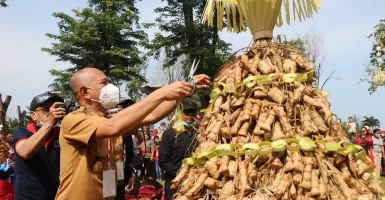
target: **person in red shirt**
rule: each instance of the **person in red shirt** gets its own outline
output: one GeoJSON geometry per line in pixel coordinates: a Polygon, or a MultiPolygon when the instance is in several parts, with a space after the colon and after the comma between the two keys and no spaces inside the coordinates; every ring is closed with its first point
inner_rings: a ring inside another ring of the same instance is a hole
{"type": "Polygon", "coordinates": [[[155,136],[154,138],[154,142],[156,146],[155,149],[155,153],[154,158],[155,162],[156,176],[158,180],[163,180],[162,171],[162,170],[159,165],[159,154],[160,140],[158,136],[155,136]]]}
{"type": "Polygon", "coordinates": [[[366,153],[368,156],[372,161],[374,163],[373,147],[373,143],[372,136],[370,135],[369,131],[366,127],[362,127],[361,129],[361,133],[359,137],[357,137],[356,142],[356,144],[361,146],[366,152],[366,153]]]}

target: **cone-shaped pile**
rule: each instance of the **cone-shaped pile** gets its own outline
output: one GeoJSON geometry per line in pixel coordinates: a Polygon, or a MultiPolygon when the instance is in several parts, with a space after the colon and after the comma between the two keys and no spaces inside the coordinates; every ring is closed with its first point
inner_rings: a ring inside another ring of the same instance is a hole
{"type": "Polygon", "coordinates": [[[173,182],[178,191],[175,197],[179,199],[292,199],[371,199],[383,194],[378,179],[373,176],[373,168],[363,149],[348,142],[341,124],[337,122],[324,92],[317,90],[313,85],[313,63],[307,61],[295,50],[288,48],[285,44],[260,40],[246,53],[223,66],[215,80],[216,87],[212,92],[210,105],[200,126],[200,144],[192,157],[185,160],[181,170],[173,182]]]}

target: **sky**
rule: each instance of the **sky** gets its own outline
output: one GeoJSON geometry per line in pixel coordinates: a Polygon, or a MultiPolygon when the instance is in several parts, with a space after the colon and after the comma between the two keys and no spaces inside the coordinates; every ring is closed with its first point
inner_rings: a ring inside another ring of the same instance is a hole
{"type": "MultiPolygon", "coordinates": [[[[313,19],[309,19],[301,23],[297,22],[275,29],[274,35],[283,35],[290,39],[294,39],[307,33],[312,29],[324,37],[325,45],[327,51],[325,76],[335,70],[334,76],[342,80],[330,80],[323,88],[328,91],[333,112],[345,121],[350,115],[365,116],[373,116],[382,122],[382,127],[385,127],[385,88],[379,88],[377,92],[370,96],[367,90],[368,84],[359,82],[360,77],[364,76],[364,64],[368,62],[373,40],[367,38],[373,31],[380,19],[385,19],[385,0],[377,0],[355,1],[349,0],[321,0],[322,7],[313,19]]],[[[57,20],[52,16],[52,12],[61,12],[70,13],[73,8],[83,8],[87,6],[87,0],[68,0],[64,1],[52,0],[19,1],[8,0],[9,8],[0,8],[0,90],[3,94],[12,96],[12,102],[9,109],[8,116],[17,116],[17,104],[26,109],[34,96],[48,90],[48,85],[54,80],[49,74],[49,69],[64,69],[70,67],[70,63],[57,62],[55,57],[41,51],[41,47],[49,47],[53,41],[44,35],[48,33],[58,33],[57,20]]],[[[161,0],[144,0],[137,3],[142,23],[154,22],[157,15],[152,11],[157,7],[162,5],[161,0]]],[[[223,32],[219,35],[227,42],[232,44],[232,49],[235,51],[249,45],[252,35],[248,32],[238,34],[223,32]]],[[[156,67],[156,61],[151,59],[147,73],[151,77],[156,67]]],[[[155,35],[156,29],[145,30],[151,39],[155,35]]]]}

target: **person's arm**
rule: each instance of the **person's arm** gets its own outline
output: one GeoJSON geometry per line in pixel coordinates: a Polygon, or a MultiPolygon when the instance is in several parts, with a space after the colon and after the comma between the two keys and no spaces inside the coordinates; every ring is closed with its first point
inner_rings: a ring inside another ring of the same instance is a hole
{"type": "Polygon", "coordinates": [[[155,150],[155,144],[152,140],[151,142],[151,160],[154,160],[155,150]]]}
{"type": "Polygon", "coordinates": [[[103,120],[100,124],[96,130],[94,135],[96,139],[103,138],[114,137],[125,134],[130,130],[134,129],[135,127],[139,127],[145,117],[146,117],[163,102],[165,101],[182,100],[191,93],[192,87],[191,83],[179,82],[174,83],[155,91],[137,103],[122,110],[115,115],[111,118],[103,120]]]}
{"type": "MultiPolygon", "coordinates": [[[[142,126],[154,124],[168,116],[176,107],[176,101],[165,101],[160,104],[147,116],[146,116],[140,124],[142,126]]],[[[204,89],[209,87],[210,85],[210,79],[207,75],[201,74],[193,77],[194,83],[196,87],[195,93],[197,93],[200,89],[204,89]]]]}
{"type": "Polygon", "coordinates": [[[58,102],[51,106],[49,113],[48,120],[37,132],[28,138],[19,138],[19,140],[15,142],[14,147],[15,150],[20,157],[24,159],[29,159],[33,157],[39,150],[44,144],[44,142],[47,137],[50,133],[52,129],[59,119],[63,118],[65,115],[65,109],[63,108],[55,108],[58,104],[62,104],[58,102]]]}
{"type": "Polygon", "coordinates": [[[170,130],[166,130],[163,134],[162,139],[159,150],[159,164],[161,168],[165,171],[169,173],[176,173],[175,167],[171,160],[173,144],[173,139],[174,135],[172,132],[172,130],[168,129],[170,130]]]}

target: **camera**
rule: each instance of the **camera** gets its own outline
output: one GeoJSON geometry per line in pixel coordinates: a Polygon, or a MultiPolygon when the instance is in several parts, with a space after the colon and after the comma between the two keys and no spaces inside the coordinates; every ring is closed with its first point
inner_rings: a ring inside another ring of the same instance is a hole
{"type": "Polygon", "coordinates": [[[64,108],[66,113],[67,114],[76,110],[80,108],[79,104],[78,106],[76,102],[72,101],[65,101],[64,103],[57,106],[57,108],[64,108]]]}

